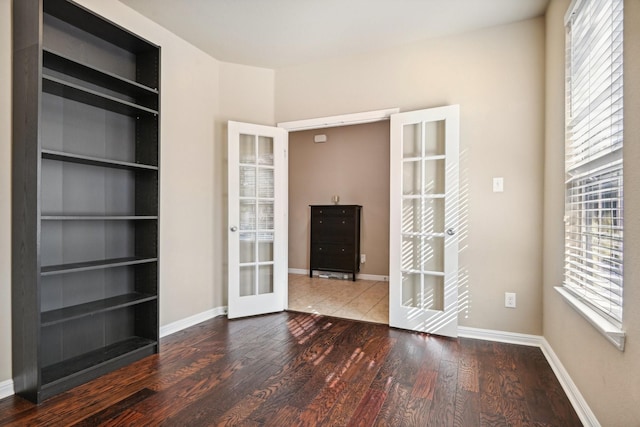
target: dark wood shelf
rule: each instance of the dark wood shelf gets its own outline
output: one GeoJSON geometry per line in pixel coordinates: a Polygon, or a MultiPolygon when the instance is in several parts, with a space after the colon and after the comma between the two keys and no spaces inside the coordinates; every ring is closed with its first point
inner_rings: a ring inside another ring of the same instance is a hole
{"type": "Polygon", "coordinates": [[[89,316],[104,312],[118,309],[150,301],[156,300],[158,296],[139,293],[130,293],[100,300],[44,312],[41,315],[41,323],[42,327],[50,326],[56,324],[89,316]]]}
{"type": "Polygon", "coordinates": [[[158,90],[154,88],[150,88],[135,81],[127,79],[107,71],[99,69],[90,65],[81,63],[74,60],[50,49],[43,48],[43,66],[45,67],[102,87],[136,98],[142,96],[158,96],[158,90]]]}
{"type": "Polygon", "coordinates": [[[45,276],[78,272],[101,269],[129,266],[154,262],[158,262],[158,258],[131,257],[121,258],[93,261],[44,266],[41,268],[41,275],[45,276]]]}
{"type": "Polygon", "coordinates": [[[97,15],[91,11],[80,5],[66,0],[48,0],[43,3],[43,12],[55,17],[99,38],[110,41],[114,45],[133,53],[139,54],[154,49],[158,49],[157,45],[145,40],[119,25],[111,21],[105,19],[97,15]]]}
{"type": "Polygon", "coordinates": [[[83,87],[52,76],[45,75],[43,71],[42,86],[43,93],[44,92],[59,96],[99,108],[111,111],[116,113],[135,117],[141,114],[150,114],[157,115],[158,111],[127,101],[89,89],[83,87]]]}
{"type": "Polygon", "coordinates": [[[62,380],[66,380],[71,376],[84,374],[89,370],[94,369],[106,363],[115,361],[120,358],[157,346],[157,341],[152,340],[145,338],[134,336],[127,339],[75,357],[43,368],[42,371],[42,382],[44,386],[51,386],[57,381],[62,380]]]}
{"type": "Polygon", "coordinates": [[[95,166],[129,170],[147,170],[156,171],[158,170],[158,166],[149,165],[129,162],[114,160],[69,153],[54,150],[42,149],[41,154],[43,159],[62,161],[82,164],[95,166]]]}
{"type": "Polygon", "coordinates": [[[16,394],[37,403],[158,351],[159,329],[158,286],[160,88],[161,48],[71,0],[21,0],[13,2],[12,49],[14,66],[12,108],[15,117],[12,134],[12,276],[11,308],[13,385],[16,394]],[[59,299],[63,295],[73,295],[75,301],[59,299]]]}
{"type": "Polygon", "coordinates": [[[41,218],[44,221],[121,221],[144,220],[157,220],[159,216],[145,215],[42,215],[41,218]]]}

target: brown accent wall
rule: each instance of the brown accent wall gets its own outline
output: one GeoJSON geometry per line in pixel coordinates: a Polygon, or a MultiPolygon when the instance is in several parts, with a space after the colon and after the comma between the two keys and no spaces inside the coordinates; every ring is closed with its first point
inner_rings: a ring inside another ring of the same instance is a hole
{"type": "Polygon", "coordinates": [[[362,204],[361,253],[366,254],[366,263],[361,265],[361,273],[387,276],[389,271],[389,121],[289,133],[289,269],[309,269],[309,204],[332,204],[332,195],[339,195],[341,204],[362,204]],[[314,143],[314,135],[327,135],[327,143],[314,143]]]}

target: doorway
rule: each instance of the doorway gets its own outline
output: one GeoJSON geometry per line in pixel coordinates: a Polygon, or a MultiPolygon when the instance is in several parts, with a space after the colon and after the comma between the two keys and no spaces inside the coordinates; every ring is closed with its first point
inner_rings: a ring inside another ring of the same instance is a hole
{"type": "MultiPolygon", "coordinates": [[[[361,175],[389,177],[389,226],[387,235],[389,239],[389,326],[455,337],[457,336],[458,300],[457,259],[458,185],[459,105],[452,105],[403,113],[382,111],[343,116],[352,119],[356,116],[371,115],[380,116],[365,122],[378,122],[390,117],[389,159],[390,173],[383,174],[368,165],[359,169],[355,165],[372,149],[369,145],[344,153],[318,168],[320,181],[325,180],[342,189],[346,183],[361,180],[361,175]],[[335,167],[336,160],[347,161],[347,165],[340,168],[335,167]]],[[[280,128],[290,131],[309,129],[328,128],[332,124],[355,126],[356,122],[337,121],[334,117],[278,124],[280,128]]],[[[284,310],[288,307],[288,280],[279,281],[282,291],[269,290],[284,310]]],[[[241,189],[233,185],[236,166],[230,173],[229,199],[244,201],[249,197],[252,207],[256,204],[252,196],[237,196],[241,189]]],[[[229,283],[229,292],[240,299],[239,304],[252,301],[260,295],[259,291],[246,296],[238,292],[239,283],[229,283]]],[[[237,262],[237,254],[230,243],[230,269],[242,269],[246,265],[237,262]]],[[[238,150],[238,132],[229,134],[230,153],[238,150]]],[[[308,201],[309,187],[314,179],[293,179],[304,187],[303,193],[308,201]]],[[[280,201],[286,205],[290,196],[285,192],[282,197],[265,197],[262,203],[280,201]]],[[[301,158],[317,167],[318,158],[311,153],[301,158]]],[[[288,227],[278,227],[273,234],[283,237],[289,234],[288,227]]],[[[284,262],[275,263],[285,269],[288,250],[278,251],[284,262]]],[[[313,138],[313,143],[326,143],[328,139],[326,133],[313,138]]],[[[384,178],[373,193],[379,196],[388,192],[379,190],[387,184],[384,178]]],[[[255,168],[254,163],[239,161],[239,169],[255,168]]],[[[339,203],[340,195],[330,190],[332,203],[339,203]]],[[[254,135],[256,152],[260,152],[260,135],[254,135]]],[[[259,185],[258,174],[244,183],[259,185]]],[[[287,219],[288,214],[264,216],[270,218],[287,219]]],[[[347,193],[350,198],[360,196],[361,190],[347,193]]],[[[234,208],[230,203],[230,221],[235,221],[234,208]]],[[[259,127],[262,134],[278,128],[259,127]]],[[[238,232],[238,227],[230,223],[230,233],[238,232]]],[[[288,169],[288,163],[283,163],[282,168],[273,166],[274,170],[288,169]]],[[[288,179],[277,179],[273,183],[286,184],[288,179]]],[[[237,124],[250,130],[257,125],[237,124]]],[[[282,157],[287,158],[288,149],[283,146],[282,157]]],[[[363,263],[366,255],[357,250],[363,263]]],[[[299,254],[304,250],[290,251],[299,254]]],[[[297,166],[295,158],[290,163],[297,166]]],[[[294,237],[289,243],[298,241],[294,237]]],[[[379,208],[384,205],[372,204],[379,208]]]]}
{"type": "Polygon", "coordinates": [[[388,324],[388,297],[389,255],[389,120],[377,122],[289,132],[289,309],[388,324]],[[310,205],[331,205],[336,195],[340,205],[362,205],[360,252],[365,258],[361,260],[358,281],[343,280],[343,275],[335,273],[321,274],[327,278],[308,278],[310,238],[310,205]]]}

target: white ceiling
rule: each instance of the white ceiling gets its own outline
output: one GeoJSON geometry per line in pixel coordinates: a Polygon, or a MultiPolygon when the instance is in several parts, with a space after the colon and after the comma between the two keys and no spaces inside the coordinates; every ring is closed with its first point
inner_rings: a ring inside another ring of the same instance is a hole
{"type": "Polygon", "coordinates": [[[324,59],[374,51],[437,37],[461,33],[536,17],[544,13],[549,0],[119,0],[221,61],[270,68],[277,68],[311,62],[324,59]]]}

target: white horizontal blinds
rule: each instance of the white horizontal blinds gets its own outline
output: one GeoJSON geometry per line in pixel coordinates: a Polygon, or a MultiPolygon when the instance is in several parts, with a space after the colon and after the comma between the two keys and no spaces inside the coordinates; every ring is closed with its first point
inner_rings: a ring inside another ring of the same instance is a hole
{"type": "Polygon", "coordinates": [[[622,322],[623,272],[623,188],[622,165],[623,125],[623,95],[622,54],[623,0],[583,0],[574,2],[567,16],[567,52],[566,56],[567,76],[566,158],[565,219],[565,286],[618,325],[622,322]]]}

